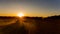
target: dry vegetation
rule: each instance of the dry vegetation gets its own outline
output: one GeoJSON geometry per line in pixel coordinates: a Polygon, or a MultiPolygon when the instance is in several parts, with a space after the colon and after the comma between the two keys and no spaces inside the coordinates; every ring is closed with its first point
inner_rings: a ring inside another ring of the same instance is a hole
{"type": "Polygon", "coordinates": [[[0,34],[60,34],[60,16],[53,16],[45,18],[39,17],[25,17],[21,18],[17,17],[4,17],[0,16],[0,34]]]}

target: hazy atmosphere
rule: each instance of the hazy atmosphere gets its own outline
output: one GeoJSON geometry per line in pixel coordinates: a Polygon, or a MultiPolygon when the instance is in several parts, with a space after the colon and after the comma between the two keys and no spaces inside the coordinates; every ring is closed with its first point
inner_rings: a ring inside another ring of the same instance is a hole
{"type": "Polygon", "coordinates": [[[0,34],[60,34],[60,0],[0,0],[0,34]]]}
{"type": "Polygon", "coordinates": [[[43,17],[56,15],[60,15],[60,0],[0,0],[0,16],[17,16],[17,13],[18,15],[21,11],[24,15],[25,16],[37,16],[41,17],[42,16],[43,17]]]}

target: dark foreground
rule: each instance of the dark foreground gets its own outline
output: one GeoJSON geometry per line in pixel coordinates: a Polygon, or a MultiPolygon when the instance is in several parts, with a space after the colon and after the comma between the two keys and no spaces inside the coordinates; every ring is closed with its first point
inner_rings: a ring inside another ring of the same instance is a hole
{"type": "Polygon", "coordinates": [[[20,17],[22,18],[18,17],[4,17],[0,16],[0,34],[60,34],[60,16],[54,16],[45,18],[39,17],[20,17]]]}

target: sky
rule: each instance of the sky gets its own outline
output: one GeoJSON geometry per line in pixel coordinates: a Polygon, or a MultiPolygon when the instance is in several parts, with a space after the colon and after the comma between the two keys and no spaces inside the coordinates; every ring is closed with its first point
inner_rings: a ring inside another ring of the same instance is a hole
{"type": "Polygon", "coordinates": [[[45,17],[49,16],[60,15],[60,0],[0,0],[0,16],[17,16],[17,14],[21,12],[25,14],[25,16],[34,16],[37,17],[35,16],[41,17],[45,17]]]}

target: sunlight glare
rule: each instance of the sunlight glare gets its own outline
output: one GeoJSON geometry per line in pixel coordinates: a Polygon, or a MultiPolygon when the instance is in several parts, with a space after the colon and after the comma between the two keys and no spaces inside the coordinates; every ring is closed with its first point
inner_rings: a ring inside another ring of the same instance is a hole
{"type": "Polygon", "coordinates": [[[23,13],[19,13],[18,15],[19,17],[23,17],[25,15],[23,13]]]}

